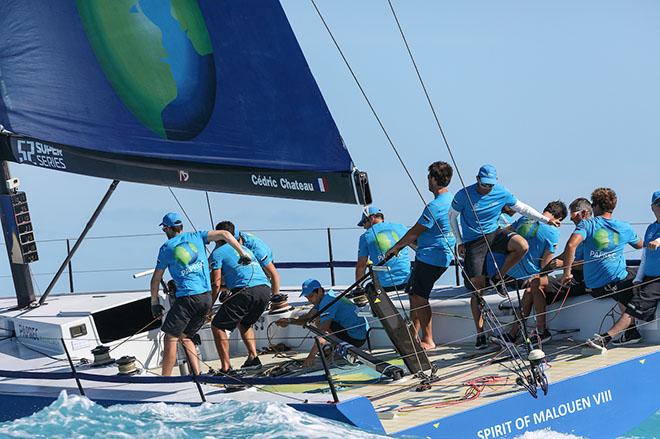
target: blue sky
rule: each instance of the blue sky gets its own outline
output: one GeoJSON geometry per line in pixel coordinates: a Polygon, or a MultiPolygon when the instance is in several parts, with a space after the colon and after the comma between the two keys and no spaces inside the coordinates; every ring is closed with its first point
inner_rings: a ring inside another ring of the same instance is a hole
{"type": "MultiPolygon", "coordinates": [[[[508,1],[437,1],[399,0],[394,3],[465,180],[472,183],[479,165],[489,162],[497,166],[501,182],[522,200],[541,210],[550,199],[571,200],[601,186],[613,187],[620,197],[616,217],[633,222],[651,223],[650,193],[660,188],[657,169],[660,107],[660,57],[656,56],[660,33],[660,4],[653,1],[558,1],[548,2],[508,1]]],[[[317,0],[320,7],[426,198],[426,167],[431,161],[449,160],[385,0],[317,0]]],[[[369,174],[375,201],[389,220],[410,224],[418,218],[422,204],[389,147],[309,2],[298,0],[281,1],[315,77],[357,166],[369,174]]],[[[258,232],[273,248],[277,261],[324,260],[327,256],[325,231],[302,231],[303,228],[354,227],[361,210],[354,206],[211,193],[214,219],[231,219],[242,229],[295,228],[295,232],[258,232]]],[[[17,165],[11,165],[28,194],[38,239],[43,240],[77,236],[108,185],[109,181],[17,165]]],[[[164,211],[179,210],[168,189],[122,182],[90,235],[160,233],[157,226],[164,211]]],[[[73,261],[74,270],[139,269],[153,266],[161,236],[87,241],[73,261]]],[[[148,279],[132,280],[129,271],[76,274],[76,287],[83,291],[146,288],[148,279]]],[[[204,193],[174,189],[197,227],[210,226],[204,193]]],[[[32,266],[34,273],[52,273],[66,253],[62,242],[43,242],[39,247],[42,260],[32,266]]],[[[333,242],[336,259],[354,259],[359,229],[334,231],[333,242]]],[[[283,284],[296,284],[312,273],[327,283],[327,272],[284,271],[283,284]]],[[[340,270],[337,279],[344,284],[352,280],[352,270],[340,270]]],[[[14,292],[9,278],[1,277],[3,294],[14,292]]],[[[0,257],[0,276],[9,274],[6,260],[0,257]]],[[[38,276],[39,288],[47,286],[49,276],[38,276]]],[[[453,180],[451,190],[461,189],[457,178],[453,180]]],[[[563,240],[570,234],[570,227],[563,227],[563,240]]],[[[58,290],[68,288],[65,282],[59,283],[58,290]]],[[[635,227],[642,234],[644,225],[635,227]]]]}

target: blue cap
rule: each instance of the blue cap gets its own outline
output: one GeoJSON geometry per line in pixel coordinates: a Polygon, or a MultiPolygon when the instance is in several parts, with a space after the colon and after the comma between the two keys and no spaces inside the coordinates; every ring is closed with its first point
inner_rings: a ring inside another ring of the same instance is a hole
{"type": "Polygon", "coordinates": [[[307,297],[317,289],[322,287],[319,281],[315,279],[311,278],[310,278],[306,280],[305,280],[302,285],[302,291],[300,297],[307,297]]]}
{"type": "Polygon", "coordinates": [[[161,223],[160,226],[165,226],[170,227],[182,225],[183,223],[181,216],[177,213],[175,212],[171,212],[166,214],[163,218],[161,223]]]}
{"type": "Polygon", "coordinates": [[[480,181],[485,184],[493,184],[493,185],[497,183],[497,173],[495,167],[488,164],[484,164],[479,170],[478,177],[480,181]]]}
{"type": "Polygon", "coordinates": [[[370,207],[366,209],[366,214],[363,212],[361,219],[358,223],[357,226],[362,227],[366,221],[367,221],[369,216],[374,215],[380,213],[382,213],[381,209],[375,206],[370,206],[370,207]]]}
{"type": "Polygon", "coordinates": [[[660,190],[656,191],[655,191],[652,196],[652,204],[654,204],[660,200],[660,190]]]}

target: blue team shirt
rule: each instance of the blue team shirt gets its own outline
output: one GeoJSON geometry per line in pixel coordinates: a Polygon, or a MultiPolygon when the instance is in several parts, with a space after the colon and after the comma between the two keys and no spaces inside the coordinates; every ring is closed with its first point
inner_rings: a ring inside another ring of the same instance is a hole
{"type": "MultiPolygon", "coordinates": [[[[645,269],[643,274],[646,276],[660,276],[660,248],[653,250],[646,248],[645,269]]],[[[649,225],[645,233],[644,242],[645,247],[647,247],[650,242],[660,238],[660,222],[655,222],[649,225]]]]}
{"type": "Polygon", "coordinates": [[[209,267],[205,251],[205,246],[208,242],[208,231],[198,231],[181,233],[165,242],[160,248],[156,268],[163,270],[167,268],[177,287],[176,297],[191,296],[211,291],[209,267]]]}
{"type": "Polygon", "coordinates": [[[482,231],[479,226],[480,222],[484,234],[490,233],[498,229],[498,222],[503,206],[514,206],[517,201],[516,197],[512,195],[510,191],[500,184],[496,184],[487,195],[482,195],[477,192],[477,185],[476,183],[458,191],[452,202],[452,208],[460,213],[460,219],[463,238],[464,242],[470,242],[482,236],[482,231]],[[475,206],[473,211],[470,199],[475,206]]]}
{"type": "MultiPolygon", "coordinates": [[[[397,242],[404,236],[407,230],[402,224],[386,222],[380,222],[372,226],[359,237],[358,258],[363,257],[367,257],[375,264],[382,261],[386,252],[397,242]]],[[[400,285],[406,283],[410,275],[410,261],[408,248],[406,247],[400,251],[398,255],[389,260],[385,265],[389,268],[389,271],[375,271],[382,286],[386,287],[400,285]]]]}
{"type": "Polygon", "coordinates": [[[625,245],[637,243],[640,239],[628,223],[614,219],[606,219],[601,216],[581,221],[574,232],[583,237],[583,254],[585,263],[583,269],[586,286],[590,288],[599,288],[610,283],[624,279],[627,275],[626,264],[624,253],[625,245]]]}
{"type": "Polygon", "coordinates": [[[261,266],[264,267],[273,262],[273,254],[269,246],[262,240],[254,235],[246,232],[239,232],[240,239],[242,238],[244,246],[251,250],[261,266]]]}
{"type": "MultiPolygon", "coordinates": [[[[331,320],[337,323],[347,330],[348,335],[355,339],[361,340],[365,340],[369,325],[367,319],[358,315],[358,308],[350,299],[343,297],[337,302],[321,314],[319,318],[321,323],[331,320]]],[[[327,290],[317,308],[321,309],[334,299],[339,294],[331,290],[327,290]]]]}
{"type": "Polygon", "coordinates": [[[417,223],[427,228],[423,233],[418,236],[417,241],[416,259],[427,264],[440,267],[448,267],[451,263],[453,259],[453,255],[452,251],[456,241],[450,226],[448,216],[448,212],[452,202],[453,196],[452,192],[446,192],[439,195],[426,206],[417,223]]]}
{"type": "Polygon", "coordinates": [[[230,290],[237,288],[253,287],[259,285],[271,285],[262,268],[252,251],[246,247],[242,245],[243,251],[252,258],[252,262],[248,265],[241,265],[238,261],[240,256],[236,250],[228,244],[224,244],[215,248],[210,257],[210,265],[212,270],[221,270],[221,274],[225,284],[230,290]]]}
{"type": "Polygon", "coordinates": [[[516,232],[527,240],[530,249],[520,262],[509,271],[508,275],[516,279],[521,279],[528,278],[539,273],[541,269],[540,265],[542,258],[546,251],[554,254],[560,237],[560,233],[558,228],[550,225],[544,224],[538,221],[522,217],[517,220],[512,226],[516,232]]]}

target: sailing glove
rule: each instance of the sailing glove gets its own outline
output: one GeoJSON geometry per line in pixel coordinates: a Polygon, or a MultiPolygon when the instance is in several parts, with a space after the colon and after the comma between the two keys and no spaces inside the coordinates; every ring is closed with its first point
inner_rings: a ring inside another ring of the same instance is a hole
{"type": "Polygon", "coordinates": [[[155,318],[162,316],[165,310],[163,306],[159,304],[152,304],[151,307],[152,316],[155,318]]]}
{"type": "Polygon", "coordinates": [[[250,265],[252,261],[252,259],[248,256],[241,256],[238,261],[240,265],[250,265]]]}

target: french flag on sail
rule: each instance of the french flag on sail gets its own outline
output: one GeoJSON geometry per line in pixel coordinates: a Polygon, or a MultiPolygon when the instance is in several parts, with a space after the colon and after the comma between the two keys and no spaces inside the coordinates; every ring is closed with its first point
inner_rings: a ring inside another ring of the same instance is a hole
{"type": "Polygon", "coordinates": [[[327,180],[324,178],[319,178],[317,179],[320,192],[326,192],[328,188],[327,180]]]}

